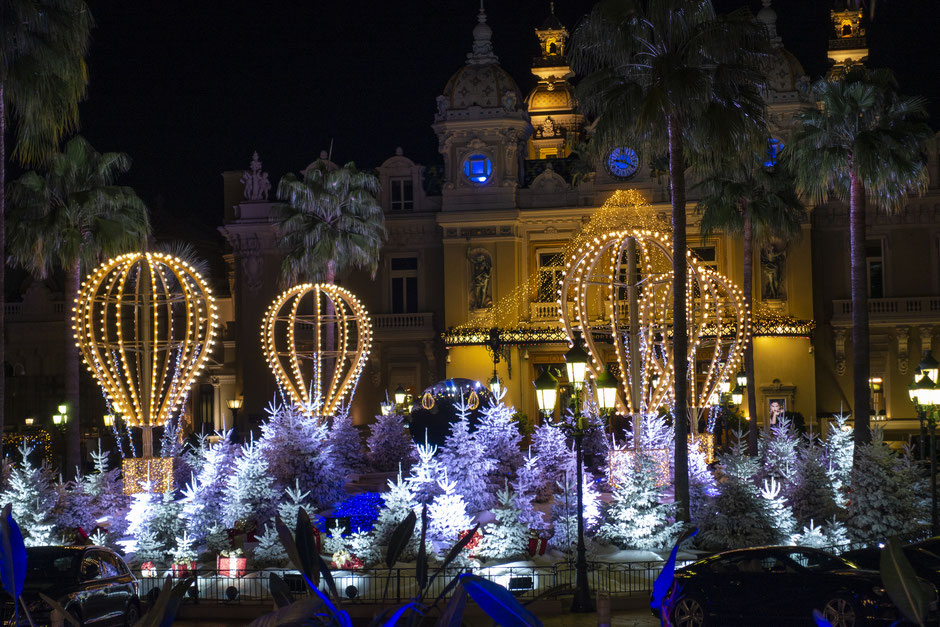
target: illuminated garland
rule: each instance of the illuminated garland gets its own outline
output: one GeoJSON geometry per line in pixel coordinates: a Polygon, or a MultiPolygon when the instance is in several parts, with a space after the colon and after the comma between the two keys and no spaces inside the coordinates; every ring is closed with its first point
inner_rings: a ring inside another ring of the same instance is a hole
{"type": "Polygon", "coordinates": [[[74,333],[86,365],[101,386],[111,413],[120,413],[128,427],[154,427],[162,425],[181,407],[189,389],[202,369],[213,346],[217,327],[216,305],[207,284],[190,264],[174,256],[158,253],[129,253],[104,262],[83,283],[74,310],[74,333]]]}
{"type": "Polygon", "coordinates": [[[6,450],[11,450],[19,448],[24,442],[32,448],[41,447],[43,452],[44,458],[48,461],[52,461],[51,437],[49,433],[43,429],[22,433],[5,433],[2,438],[3,446],[6,450]]]}
{"type": "Polygon", "coordinates": [[[801,320],[789,315],[779,313],[772,310],[762,303],[758,303],[755,307],[752,336],[757,337],[786,337],[811,338],[815,327],[815,320],[801,320]]]}
{"type": "MultiPolygon", "coordinates": [[[[570,338],[577,331],[583,335],[595,375],[606,367],[602,353],[597,347],[593,328],[598,318],[607,319],[621,374],[621,387],[627,413],[654,413],[672,400],[674,373],[671,338],[673,289],[672,249],[665,236],[649,230],[625,229],[598,235],[580,245],[567,260],[565,278],[559,282],[558,297],[559,320],[570,338]],[[630,365],[633,359],[632,352],[638,360],[639,397],[635,399],[630,365]],[[630,290],[635,290],[637,329],[630,329],[630,290]],[[635,257],[635,282],[628,280],[628,252],[633,249],[635,257]],[[637,343],[634,353],[630,346],[631,336],[637,343]]],[[[687,251],[688,278],[687,287],[688,363],[689,403],[696,412],[708,407],[721,381],[730,381],[738,370],[745,346],[750,338],[750,317],[740,289],[724,276],[700,262],[687,251]],[[704,372],[697,370],[701,363],[706,364],[704,372]]]]}
{"type": "Polygon", "coordinates": [[[164,493],[173,489],[173,466],[174,458],[170,457],[162,458],[125,458],[122,463],[123,483],[123,490],[125,495],[132,495],[148,491],[155,493],[164,493]]]}
{"type": "Polygon", "coordinates": [[[357,298],[346,289],[330,284],[302,284],[285,291],[269,307],[262,322],[261,339],[265,357],[281,388],[306,415],[333,415],[346,397],[352,397],[371,348],[372,328],[368,313],[357,298]],[[324,360],[334,363],[334,371],[327,381],[328,388],[324,389],[324,360]],[[336,349],[325,347],[328,329],[332,329],[336,349]]]}

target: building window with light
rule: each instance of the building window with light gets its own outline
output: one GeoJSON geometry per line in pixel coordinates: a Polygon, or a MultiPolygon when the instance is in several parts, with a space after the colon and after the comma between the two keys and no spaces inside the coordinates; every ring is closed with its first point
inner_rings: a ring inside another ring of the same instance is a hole
{"type": "Polygon", "coordinates": [[[490,178],[492,174],[492,162],[486,155],[480,154],[473,154],[465,159],[464,164],[464,174],[470,181],[480,184],[486,183],[490,178]]]}
{"type": "Polygon", "coordinates": [[[391,195],[390,206],[391,211],[396,212],[406,212],[413,211],[414,207],[413,180],[409,177],[405,178],[394,178],[389,181],[391,195]]]}
{"type": "Polygon", "coordinates": [[[565,272],[563,254],[559,251],[539,251],[537,255],[538,261],[538,283],[536,301],[541,303],[556,302],[559,282],[563,280],[565,272]]]}
{"type": "Polygon", "coordinates": [[[869,240],[866,244],[866,258],[869,298],[885,298],[885,281],[884,266],[883,243],[881,240],[869,240]]]}
{"type": "Polygon", "coordinates": [[[391,307],[392,313],[416,313],[418,309],[418,257],[392,257],[390,261],[390,275],[391,307]]]}

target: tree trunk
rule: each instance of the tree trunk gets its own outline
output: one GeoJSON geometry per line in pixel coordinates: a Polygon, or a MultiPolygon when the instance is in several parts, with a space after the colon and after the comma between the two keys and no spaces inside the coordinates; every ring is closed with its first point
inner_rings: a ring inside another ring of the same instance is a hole
{"type": "MultiPolygon", "coordinates": [[[[669,148],[669,162],[672,204],[674,293],[673,302],[673,347],[675,406],[674,414],[675,424],[675,452],[674,461],[675,483],[675,500],[677,507],[677,520],[690,522],[688,459],[688,422],[690,418],[688,408],[688,347],[686,299],[687,289],[685,169],[680,120],[674,115],[668,118],[669,148]]],[[[692,415],[691,420],[698,419],[692,415]]]]}
{"type": "Polygon", "coordinates": [[[63,471],[66,478],[74,478],[77,468],[81,467],[81,436],[80,405],[80,357],[73,330],[71,317],[75,299],[79,292],[81,280],[81,262],[76,259],[72,268],[66,268],[65,297],[66,320],[65,327],[65,398],[68,408],[69,419],[66,428],[66,467],[63,471]]]}
{"type": "MultiPolygon", "coordinates": [[[[2,435],[5,424],[4,420],[5,406],[5,376],[6,372],[5,363],[5,262],[6,258],[5,249],[5,165],[6,161],[5,144],[5,103],[4,84],[0,81],[0,367],[4,368],[0,376],[0,435],[2,435]]],[[[2,438],[0,438],[0,459],[3,459],[2,438]]]]}
{"type": "MultiPolygon", "coordinates": [[[[748,455],[756,457],[758,453],[758,423],[759,417],[757,412],[753,342],[753,329],[752,335],[748,340],[744,352],[744,370],[747,382],[748,412],[750,419],[748,429],[747,445],[748,455]]],[[[744,211],[743,256],[743,293],[746,310],[753,316],[753,228],[749,212],[745,206],[744,211]]]]}
{"type": "Polygon", "coordinates": [[[863,184],[853,170],[850,175],[850,238],[852,315],[853,375],[854,405],[853,409],[854,425],[854,437],[856,446],[870,442],[870,386],[868,289],[865,245],[866,241],[865,206],[865,193],[863,184]]]}

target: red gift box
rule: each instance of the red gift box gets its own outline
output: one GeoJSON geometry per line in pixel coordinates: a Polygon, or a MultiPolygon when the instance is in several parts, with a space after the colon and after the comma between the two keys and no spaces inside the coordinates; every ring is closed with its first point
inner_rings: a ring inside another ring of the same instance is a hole
{"type": "Polygon", "coordinates": [[[247,557],[227,557],[219,556],[217,562],[217,568],[219,576],[226,577],[240,577],[244,576],[247,570],[247,557]]]}
{"type": "Polygon", "coordinates": [[[542,538],[530,538],[528,544],[528,551],[530,556],[543,555],[545,554],[547,546],[547,541],[542,538]]]}
{"type": "Polygon", "coordinates": [[[173,576],[179,578],[185,577],[191,574],[195,574],[198,566],[197,561],[192,561],[187,563],[175,563],[171,565],[172,573],[173,576]]]}
{"type": "Polygon", "coordinates": [[[157,576],[157,570],[155,564],[151,561],[146,561],[141,566],[141,577],[150,578],[157,576]]]}

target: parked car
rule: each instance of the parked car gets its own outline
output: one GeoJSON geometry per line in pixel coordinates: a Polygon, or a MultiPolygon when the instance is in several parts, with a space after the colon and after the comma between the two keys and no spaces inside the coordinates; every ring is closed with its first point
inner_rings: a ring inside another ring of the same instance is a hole
{"type": "MultiPolygon", "coordinates": [[[[935,537],[926,540],[905,545],[902,550],[910,562],[917,575],[932,583],[940,589],[940,537],[935,537]]],[[[846,559],[863,568],[879,569],[881,548],[866,548],[848,552],[842,555],[846,559]]]]}
{"type": "MultiPolygon", "coordinates": [[[[812,548],[780,546],[734,550],[712,555],[677,570],[675,575],[679,590],[672,605],[672,624],[678,627],[706,627],[712,625],[731,625],[812,624],[812,611],[817,608],[836,627],[852,627],[890,623],[900,618],[898,612],[883,588],[879,572],[860,569],[849,561],[812,548]]],[[[932,609],[936,613],[936,590],[932,609]]]]}
{"type": "MultiPolygon", "coordinates": [[[[83,625],[134,625],[141,615],[137,581],[121,557],[109,548],[97,546],[48,546],[27,548],[27,567],[23,597],[35,625],[49,625],[51,609],[39,596],[41,592],[56,600],[83,625]]],[[[4,626],[15,625],[13,598],[3,593],[0,614],[4,626]]],[[[29,625],[20,605],[19,625],[29,625]]]]}

